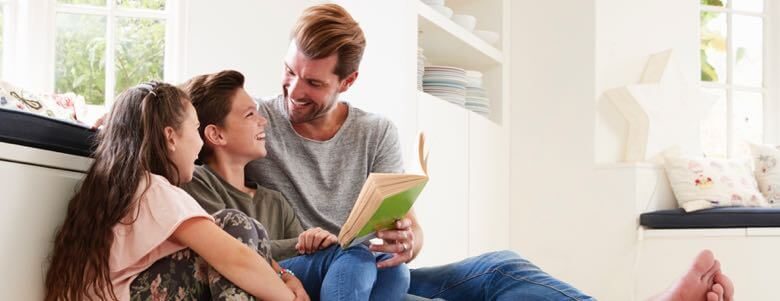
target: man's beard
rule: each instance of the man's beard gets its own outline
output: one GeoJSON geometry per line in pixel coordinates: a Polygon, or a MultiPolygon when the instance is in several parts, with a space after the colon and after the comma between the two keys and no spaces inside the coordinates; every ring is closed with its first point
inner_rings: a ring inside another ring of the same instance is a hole
{"type": "Polygon", "coordinates": [[[290,106],[294,106],[285,88],[284,94],[285,100],[285,108],[287,112],[289,120],[292,124],[304,123],[313,121],[320,118],[324,117],[337,105],[338,93],[333,96],[324,107],[320,107],[314,102],[310,99],[303,99],[301,100],[310,104],[307,106],[312,106],[305,115],[299,115],[294,113],[290,108],[290,106]]]}

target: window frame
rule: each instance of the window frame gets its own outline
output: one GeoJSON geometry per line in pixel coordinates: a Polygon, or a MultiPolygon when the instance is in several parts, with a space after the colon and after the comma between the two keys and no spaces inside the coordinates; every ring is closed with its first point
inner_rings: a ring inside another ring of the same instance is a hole
{"type": "MultiPolygon", "coordinates": [[[[773,100],[777,93],[780,85],[775,84],[776,74],[780,71],[777,60],[769,56],[772,49],[777,49],[776,45],[780,42],[780,38],[775,38],[774,21],[778,19],[775,5],[771,5],[773,1],[763,0],[763,12],[755,12],[732,9],[733,2],[738,0],[731,0],[723,7],[700,5],[699,14],[706,12],[724,13],[726,17],[727,34],[726,32],[726,78],[725,83],[703,81],[699,79],[700,87],[710,89],[724,91],[726,96],[726,157],[732,157],[737,156],[737,145],[739,141],[735,128],[734,118],[735,110],[734,93],[739,92],[760,93],[762,97],[762,143],[776,143],[780,141],[780,132],[777,128],[780,118],[778,114],[779,105],[773,100]],[[758,17],[762,18],[763,29],[762,36],[762,79],[761,87],[742,86],[734,84],[734,67],[733,30],[733,15],[758,17]]],[[[702,70],[700,65],[697,74],[702,70]]],[[[699,29],[703,25],[699,22],[699,29]]]]}
{"type": "MultiPolygon", "coordinates": [[[[166,0],[165,10],[156,10],[125,8],[118,6],[114,0],[106,0],[107,6],[97,6],[66,4],[59,3],[55,0],[48,0],[51,8],[50,12],[51,20],[56,20],[56,16],[60,13],[102,16],[106,17],[106,48],[104,56],[105,82],[104,101],[103,105],[90,105],[92,110],[105,112],[112,106],[116,96],[115,91],[116,84],[115,53],[117,40],[115,39],[116,23],[118,18],[127,17],[160,20],[165,21],[165,43],[163,65],[163,80],[167,82],[176,82],[181,76],[181,67],[185,55],[180,54],[184,48],[180,46],[184,43],[182,29],[185,21],[186,1],[178,0],[166,0]]],[[[52,21],[49,30],[50,43],[47,67],[50,80],[47,84],[49,91],[55,91],[56,75],[56,38],[57,26],[56,21],[52,21]]]]}

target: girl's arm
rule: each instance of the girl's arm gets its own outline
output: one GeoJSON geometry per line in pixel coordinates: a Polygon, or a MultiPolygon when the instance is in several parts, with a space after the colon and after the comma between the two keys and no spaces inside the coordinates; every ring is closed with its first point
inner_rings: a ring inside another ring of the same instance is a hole
{"type": "Polygon", "coordinates": [[[251,295],[263,300],[293,300],[294,296],[270,265],[259,254],[224,231],[211,221],[204,218],[193,218],[184,222],[176,229],[171,238],[175,241],[190,248],[203,258],[206,262],[227,279],[251,295]]]}
{"type": "Polygon", "coordinates": [[[295,276],[291,274],[286,271],[282,272],[282,268],[276,260],[272,260],[272,264],[273,268],[277,273],[282,274],[281,279],[290,290],[294,293],[295,297],[295,301],[309,301],[310,299],[303,285],[299,279],[295,276]]]}

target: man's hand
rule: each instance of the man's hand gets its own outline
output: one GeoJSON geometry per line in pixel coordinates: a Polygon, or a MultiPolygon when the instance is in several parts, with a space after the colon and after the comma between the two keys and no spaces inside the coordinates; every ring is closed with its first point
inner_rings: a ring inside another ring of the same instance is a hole
{"type": "Polygon", "coordinates": [[[408,218],[399,219],[395,224],[396,229],[380,231],[377,232],[377,237],[385,242],[380,245],[378,244],[370,246],[371,251],[389,253],[395,253],[390,259],[382,261],[377,264],[378,268],[394,267],[409,261],[414,257],[415,236],[412,230],[412,221],[408,218]]]}
{"type": "Polygon", "coordinates": [[[316,227],[307,230],[301,233],[298,238],[298,242],[295,247],[300,254],[310,254],[316,251],[329,247],[338,241],[337,237],[326,230],[316,227]]]}
{"type": "Polygon", "coordinates": [[[311,301],[303,286],[299,279],[294,276],[290,274],[285,274],[281,277],[287,287],[292,291],[295,296],[295,301],[311,301]]]}

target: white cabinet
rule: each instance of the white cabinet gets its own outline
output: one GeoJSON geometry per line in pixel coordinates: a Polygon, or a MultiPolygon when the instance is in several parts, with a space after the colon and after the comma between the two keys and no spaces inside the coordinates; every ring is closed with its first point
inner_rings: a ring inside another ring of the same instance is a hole
{"type": "MultiPolygon", "coordinates": [[[[507,249],[509,245],[509,159],[508,120],[504,117],[508,111],[508,60],[504,55],[509,45],[504,41],[490,44],[419,0],[410,0],[417,12],[418,47],[423,49],[427,65],[443,65],[478,71],[484,75],[482,81],[490,102],[491,113],[485,116],[470,111],[465,108],[422,92],[418,92],[418,128],[427,134],[431,153],[429,167],[431,180],[415,207],[425,234],[425,247],[413,265],[418,266],[447,263],[491,251],[507,249]]],[[[489,30],[505,35],[508,31],[504,9],[510,2],[502,0],[470,1],[450,0],[445,4],[454,10],[455,14],[467,14],[477,17],[476,29],[489,30]]]]}
{"type": "Polygon", "coordinates": [[[473,256],[490,251],[509,249],[509,152],[508,137],[500,126],[473,112],[469,112],[469,194],[468,198],[469,226],[469,255],[473,256]]]}
{"type": "Polygon", "coordinates": [[[53,239],[53,235],[64,219],[69,199],[74,193],[77,184],[83,177],[90,159],[8,144],[0,143],[0,180],[0,189],[2,196],[0,203],[0,267],[4,272],[0,274],[0,291],[4,292],[3,300],[42,300],[44,289],[43,282],[53,239]]]}
{"type": "Polygon", "coordinates": [[[633,275],[635,290],[634,300],[645,300],[663,289],[667,288],[687,270],[696,254],[703,249],[710,249],[720,262],[723,271],[736,285],[736,297],[741,300],[780,300],[780,291],[771,288],[777,287],[777,272],[780,267],[780,259],[777,255],[777,251],[780,247],[780,236],[775,233],[768,235],[762,234],[754,235],[750,229],[734,228],[732,229],[704,229],[700,231],[675,229],[671,232],[658,235],[645,236],[644,240],[639,242],[637,249],[635,270],[633,275]]]}
{"type": "Polygon", "coordinates": [[[430,155],[428,164],[430,181],[414,206],[425,235],[425,247],[412,266],[418,267],[449,263],[486,252],[507,249],[509,245],[509,186],[508,137],[502,127],[478,114],[421,92],[418,101],[418,125],[427,135],[430,155]]]}
{"type": "Polygon", "coordinates": [[[424,248],[413,263],[415,267],[445,264],[464,259],[468,254],[468,189],[469,185],[468,166],[469,159],[468,134],[468,112],[462,107],[453,106],[447,102],[428,95],[422,95],[418,100],[418,122],[420,129],[427,134],[427,143],[430,153],[428,167],[430,179],[416,203],[414,208],[425,235],[424,248]]]}

